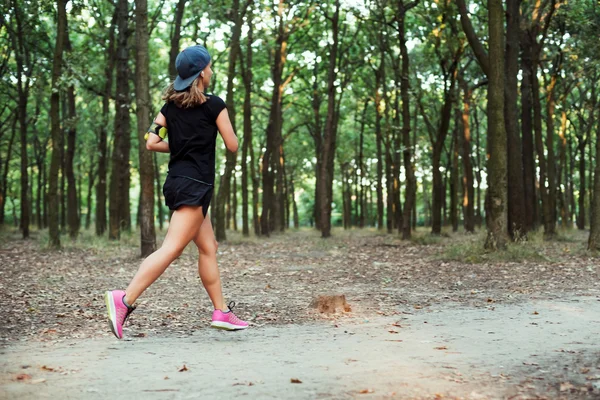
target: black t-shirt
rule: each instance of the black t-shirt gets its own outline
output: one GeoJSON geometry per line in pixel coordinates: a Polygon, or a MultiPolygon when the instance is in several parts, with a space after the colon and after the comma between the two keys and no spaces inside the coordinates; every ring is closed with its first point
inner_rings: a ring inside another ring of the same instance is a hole
{"type": "Polygon", "coordinates": [[[219,97],[212,95],[207,95],[207,101],[199,106],[188,108],[180,108],[173,102],[166,103],[161,110],[167,121],[168,139],[170,152],[169,171],[169,176],[181,176],[191,178],[209,184],[214,184],[215,176],[215,151],[217,132],[216,118],[226,106],[225,102],[219,97]]]}

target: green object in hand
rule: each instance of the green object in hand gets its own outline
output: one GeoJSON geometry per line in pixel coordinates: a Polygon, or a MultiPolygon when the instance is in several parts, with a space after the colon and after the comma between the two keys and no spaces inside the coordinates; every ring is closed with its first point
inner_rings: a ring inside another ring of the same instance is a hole
{"type": "Polygon", "coordinates": [[[144,137],[144,140],[147,140],[149,136],[149,133],[153,133],[159,136],[161,140],[165,139],[167,136],[167,128],[160,125],[155,122],[153,122],[151,126],[148,130],[144,137]]]}

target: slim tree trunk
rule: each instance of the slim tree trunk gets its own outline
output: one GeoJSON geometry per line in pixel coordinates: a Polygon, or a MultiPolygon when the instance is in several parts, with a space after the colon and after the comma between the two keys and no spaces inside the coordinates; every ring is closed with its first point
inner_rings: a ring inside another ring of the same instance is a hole
{"type": "Polygon", "coordinates": [[[279,0],[277,15],[277,31],[273,62],[271,70],[272,74],[273,88],[269,119],[266,135],[267,136],[266,147],[262,162],[262,174],[263,186],[261,224],[261,235],[269,236],[272,231],[279,230],[280,218],[278,207],[278,199],[276,195],[275,179],[279,174],[279,162],[280,148],[282,141],[282,111],[281,106],[283,83],[282,75],[287,53],[287,39],[289,34],[286,30],[284,24],[284,0],[279,0]]]}
{"type": "Polygon", "coordinates": [[[474,212],[474,184],[473,169],[471,161],[471,140],[470,117],[471,93],[465,81],[461,81],[461,85],[463,89],[463,108],[461,116],[462,120],[462,148],[463,174],[463,199],[462,204],[464,212],[464,227],[466,232],[474,232],[475,217],[474,212]]]}
{"type": "Polygon", "coordinates": [[[11,134],[8,145],[7,152],[7,156],[5,161],[4,159],[4,167],[2,171],[2,177],[0,183],[0,225],[4,225],[5,221],[5,208],[8,191],[8,179],[9,165],[12,155],[12,149],[15,137],[16,137],[16,125],[18,121],[18,116],[15,116],[11,125],[11,134]]]}
{"type": "Polygon", "coordinates": [[[517,240],[527,234],[527,227],[525,223],[525,199],[523,195],[525,188],[524,183],[521,141],[519,132],[518,109],[518,81],[517,77],[519,70],[518,62],[519,50],[519,6],[520,0],[507,0],[506,18],[507,22],[506,32],[505,95],[504,114],[507,148],[507,176],[508,190],[507,194],[508,204],[507,210],[508,216],[508,233],[513,240],[517,240]]]}
{"type": "Polygon", "coordinates": [[[121,230],[130,228],[129,180],[130,136],[129,91],[128,48],[127,44],[130,32],[128,28],[129,18],[129,9],[127,0],[117,0],[117,23],[118,31],[116,55],[116,65],[117,69],[116,80],[115,122],[114,127],[115,133],[114,148],[112,156],[112,161],[109,204],[109,239],[116,240],[120,238],[121,230]]]}
{"type": "Polygon", "coordinates": [[[337,67],[339,40],[339,25],[340,4],[339,0],[335,0],[335,10],[331,20],[331,24],[332,44],[329,50],[329,65],[327,85],[327,114],[325,122],[323,141],[323,152],[321,169],[320,173],[321,177],[321,237],[326,238],[331,236],[331,207],[333,190],[332,185],[334,170],[335,144],[336,140],[337,126],[334,124],[335,118],[337,67]]]}
{"type": "Polygon", "coordinates": [[[502,5],[502,0],[488,0],[489,34],[489,53],[490,69],[488,89],[488,130],[489,152],[488,168],[489,218],[488,233],[486,241],[486,248],[493,249],[505,249],[507,238],[507,166],[506,151],[507,141],[504,120],[504,53],[503,49],[504,27],[504,11],[502,5]]]}
{"type": "Polygon", "coordinates": [[[299,229],[299,217],[297,205],[295,198],[294,176],[292,175],[290,178],[290,184],[291,196],[293,215],[293,225],[295,229],[299,229]]]}
{"type": "MultiPolygon", "coordinates": [[[[594,251],[600,251],[600,126],[596,128],[596,160],[594,173],[593,200],[591,204],[591,225],[588,243],[588,249],[594,251]]],[[[599,120],[600,118],[600,111],[599,113],[599,120]]]]}
{"type": "Polygon", "coordinates": [[[451,196],[450,216],[453,232],[457,232],[459,224],[458,199],[459,175],[459,166],[458,162],[460,145],[459,144],[459,121],[462,116],[460,110],[456,107],[455,116],[455,123],[453,129],[453,142],[451,154],[452,159],[451,170],[450,196],[451,196]]]}
{"type": "Polygon", "coordinates": [[[567,141],[566,137],[567,123],[567,115],[564,109],[561,113],[561,126],[559,130],[559,163],[557,188],[559,193],[560,207],[561,225],[563,229],[571,227],[571,223],[569,197],[569,184],[567,158],[567,141]]]}
{"type": "Polygon", "coordinates": [[[531,41],[528,32],[524,31],[522,35],[521,47],[522,57],[521,104],[522,153],[523,177],[524,184],[522,196],[525,202],[524,223],[524,229],[529,232],[537,227],[538,201],[536,194],[536,172],[533,133],[532,110],[533,106],[532,99],[532,91],[533,67],[531,41]]]}
{"type": "MultiPolygon", "coordinates": [[[[242,180],[241,184],[242,188],[242,232],[244,236],[249,237],[249,214],[248,209],[249,205],[248,180],[248,166],[249,152],[252,152],[252,134],[251,111],[252,79],[253,79],[252,68],[252,53],[253,31],[253,19],[252,21],[253,10],[249,8],[246,21],[248,28],[246,51],[245,67],[242,74],[245,89],[244,100],[244,111],[243,128],[244,132],[243,136],[241,165],[242,169],[242,180]]],[[[254,180],[254,175],[252,174],[251,179],[254,180]]],[[[255,204],[257,199],[253,198],[255,204]]],[[[254,224],[258,222],[255,219],[254,224]]]]}
{"type": "MultiPolygon", "coordinates": [[[[72,240],[76,239],[79,233],[80,227],[80,213],[78,213],[78,205],[79,205],[77,193],[73,162],[74,158],[76,142],[76,122],[77,117],[76,113],[75,94],[74,86],[70,85],[67,90],[67,144],[65,162],[65,171],[67,182],[67,213],[68,229],[69,235],[72,240]]],[[[65,48],[67,52],[71,53],[71,45],[68,30],[68,19],[64,31],[65,48]]]]}
{"type": "Polygon", "coordinates": [[[399,227],[402,233],[402,238],[406,240],[411,238],[411,211],[416,208],[416,183],[415,170],[412,158],[413,153],[415,149],[411,146],[410,133],[411,129],[410,124],[410,102],[409,93],[410,89],[409,72],[409,61],[410,61],[406,44],[406,35],[405,18],[407,11],[416,6],[419,1],[413,1],[405,6],[402,1],[398,3],[401,7],[397,12],[398,29],[400,49],[402,60],[400,83],[400,94],[402,101],[402,127],[403,159],[406,178],[404,209],[402,211],[402,226],[399,227]]]}
{"type": "MultiPolygon", "coordinates": [[[[65,161],[65,170],[67,182],[67,213],[68,229],[69,235],[72,240],[76,239],[78,235],[80,227],[80,216],[78,213],[78,201],[73,164],[75,150],[76,134],[76,118],[75,99],[74,86],[70,86],[67,91],[68,111],[67,146],[65,161]]],[[[67,47],[69,42],[67,37],[67,47]]]]}
{"type": "Polygon", "coordinates": [[[385,68],[385,58],[382,55],[379,69],[376,73],[375,98],[376,119],[375,122],[376,144],[377,152],[377,166],[376,164],[377,172],[376,190],[377,196],[377,229],[383,229],[383,217],[384,213],[383,194],[383,146],[382,142],[381,115],[381,97],[379,93],[379,89],[382,83],[383,76],[383,72],[385,68]]]}
{"type": "Polygon", "coordinates": [[[366,202],[364,199],[365,195],[365,189],[364,180],[366,176],[366,167],[364,163],[364,132],[367,108],[369,103],[365,100],[362,117],[361,123],[359,145],[359,155],[358,159],[359,179],[358,186],[359,184],[359,193],[358,200],[360,204],[359,221],[359,227],[362,228],[365,226],[365,220],[366,214],[365,210],[366,202]]]}
{"type": "Polygon", "coordinates": [[[546,123],[547,129],[546,142],[548,181],[548,200],[549,204],[548,208],[550,212],[547,220],[548,230],[546,236],[555,234],[555,229],[557,218],[557,209],[556,205],[557,195],[557,179],[556,162],[554,144],[554,112],[556,103],[555,96],[556,86],[560,70],[560,61],[555,63],[555,70],[550,79],[550,83],[546,89],[547,98],[546,99],[546,123]]]}
{"type": "Polygon", "coordinates": [[[54,54],[52,77],[52,86],[56,89],[52,91],[50,107],[52,145],[52,152],[49,176],[50,181],[48,194],[49,210],[49,232],[50,246],[54,248],[60,248],[60,243],[58,193],[58,177],[62,152],[62,132],[60,128],[60,123],[59,108],[60,104],[59,91],[57,86],[61,75],[63,54],[67,16],[66,15],[66,0],[58,0],[58,13],[57,36],[54,54]]]}
{"type": "Polygon", "coordinates": [[[106,51],[106,66],[105,73],[104,90],[102,102],[102,125],[100,131],[98,149],[98,182],[96,188],[96,201],[95,228],[97,236],[102,236],[106,230],[107,226],[107,211],[106,207],[107,193],[107,170],[108,148],[107,142],[109,118],[109,103],[112,91],[113,73],[115,62],[115,52],[114,48],[115,38],[115,31],[118,12],[118,8],[115,7],[109,32],[108,47],[106,51]]]}
{"type": "Polygon", "coordinates": [[[174,21],[172,29],[172,33],[170,41],[169,61],[169,74],[171,79],[175,79],[177,75],[176,65],[175,63],[177,56],[179,53],[179,45],[181,37],[181,28],[187,0],[178,0],[175,10],[174,21]]]}
{"type": "Polygon", "coordinates": [[[85,229],[88,230],[91,225],[92,199],[92,194],[94,186],[96,174],[95,165],[95,155],[93,155],[90,163],[90,167],[88,173],[88,190],[86,200],[87,198],[87,211],[85,225],[85,229]]]}
{"type": "MultiPolygon", "coordinates": [[[[240,4],[239,0],[234,0],[231,14],[234,19],[234,25],[232,29],[232,36],[230,44],[227,85],[226,103],[234,131],[235,132],[235,122],[234,91],[234,85],[233,81],[235,77],[237,59],[240,46],[239,44],[241,33],[242,19],[239,8],[240,4]]],[[[225,206],[228,198],[231,196],[230,191],[232,174],[235,167],[237,154],[226,150],[226,161],[225,170],[220,179],[219,187],[216,200],[215,214],[216,222],[216,237],[217,241],[226,240],[226,217],[225,206]]]]}
{"type": "Polygon", "coordinates": [[[135,38],[136,44],[136,65],[135,74],[136,110],[138,138],[138,145],[140,180],[141,190],[140,189],[141,239],[140,245],[141,257],[146,257],[154,252],[156,248],[156,239],[154,219],[154,178],[152,153],[146,150],[144,137],[151,119],[150,114],[151,101],[150,96],[149,56],[148,45],[149,38],[148,27],[148,9],[147,0],[135,0],[136,12],[135,10],[136,28],[135,38]]]}
{"type": "MultiPolygon", "coordinates": [[[[28,45],[25,41],[26,30],[26,21],[27,15],[26,11],[13,0],[14,14],[16,21],[16,34],[10,35],[13,45],[17,67],[17,75],[19,78],[17,83],[18,103],[18,114],[20,131],[20,186],[21,190],[20,195],[20,211],[21,215],[20,226],[24,240],[29,237],[30,214],[28,192],[29,181],[28,170],[27,135],[27,107],[30,84],[30,79],[34,65],[28,45]]],[[[60,54],[62,57],[62,41],[60,54]]],[[[60,76],[60,70],[58,70],[58,76],[60,76]]],[[[62,24],[58,26],[62,29],[62,24]]]]}

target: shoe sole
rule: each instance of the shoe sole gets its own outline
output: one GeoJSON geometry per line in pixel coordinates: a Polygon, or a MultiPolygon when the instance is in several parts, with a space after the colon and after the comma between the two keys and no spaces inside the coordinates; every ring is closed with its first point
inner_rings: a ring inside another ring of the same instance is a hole
{"type": "Polygon", "coordinates": [[[217,329],[226,330],[230,331],[243,330],[248,328],[248,326],[240,326],[231,324],[227,322],[216,321],[211,323],[211,327],[217,329]]]}
{"type": "Polygon", "coordinates": [[[121,339],[118,335],[116,329],[115,330],[116,322],[116,312],[110,291],[106,291],[108,292],[105,292],[105,301],[107,309],[108,315],[108,320],[109,326],[113,334],[119,339],[121,339]]]}

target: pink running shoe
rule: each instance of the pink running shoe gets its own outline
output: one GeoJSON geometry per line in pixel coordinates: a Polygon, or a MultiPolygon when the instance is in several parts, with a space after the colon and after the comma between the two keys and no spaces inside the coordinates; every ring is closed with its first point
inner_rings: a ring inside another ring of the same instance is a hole
{"type": "Polygon", "coordinates": [[[212,319],[211,327],[219,329],[230,330],[242,330],[248,328],[248,323],[239,319],[232,311],[235,306],[235,302],[231,301],[228,306],[229,310],[228,312],[223,312],[220,310],[214,310],[213,314],[212,319]]]}
{"type": "Polygon", "coordinates": [[[109,291],[105,292],[105,300],[108,313],[109,324],[112,332],[119,339],[123,338],[123,326],[127,318],[136,307],[129,307],[124,303],[125,291],[121,290],[116,290],[114,291],[109,291]]]}

